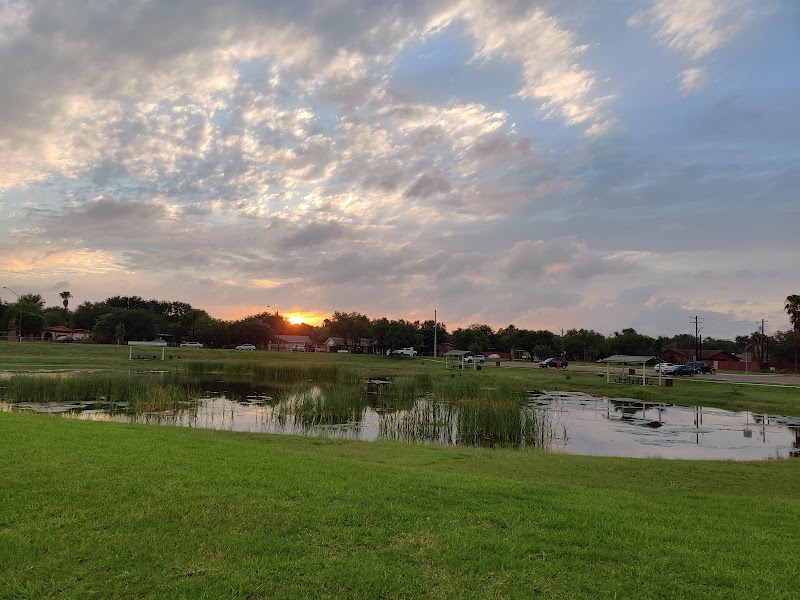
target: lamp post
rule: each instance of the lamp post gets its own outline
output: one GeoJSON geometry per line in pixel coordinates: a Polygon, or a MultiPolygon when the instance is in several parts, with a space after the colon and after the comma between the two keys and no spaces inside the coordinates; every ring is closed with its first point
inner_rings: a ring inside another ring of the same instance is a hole
{"type": "Polygon", "coordinates": [[[18,311],[19,315],[18,320],[18,332],[19,342],[22,343],[22,307],[19,301],[20,297],[16,292],[7,286],[3,286],[3,289],[6,289],[13,293],[18,299],[18,311]]]}
{"type": "Polygon", "coordinates": [[[267,308],[270,308],[275,311],[276,319],[276,333],[278,346],[278,350],[279,352],[281,346],[279,328],[280,318],[278,310],[274,307],[270,305],[267,305],[267,308]]]}

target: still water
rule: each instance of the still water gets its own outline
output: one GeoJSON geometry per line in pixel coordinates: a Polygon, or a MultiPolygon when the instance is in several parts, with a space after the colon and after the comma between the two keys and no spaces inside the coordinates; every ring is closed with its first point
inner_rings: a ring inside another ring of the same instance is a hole
{"type": "MultiPolygon", "coordinates": [[[[521,439],[513,446],[542,448],[554,452],[602,456],[745,460],[800,457],[800,418],[729,411],[702,407],[645,403],[635,400],[601,398],[579,393],[531,393],[528,404],[521,409],[528,419],[537,421],[535,439],[521,439]]],[[[369,403],[344,414],[307,416],[294,411],[291,396],[276,401],[264,391],[251,391],[246,385],[218,382],[217,389],[209,389],[193,404],[181,410],[132,414],[121,412],[110,413],[107,406],[98,403],[44,404],[26,403],[0,404],[0,410],[20,410],[58,414],[68,418],[281,434],[320,436],[367,441],[388,439],[446,445],[476,445],[474,436],[465,435],[458,405],[421,398],[400,409],[369,403]]],[[[497,445],[488,437],[476,443],[490,446],[497,445]]]]}

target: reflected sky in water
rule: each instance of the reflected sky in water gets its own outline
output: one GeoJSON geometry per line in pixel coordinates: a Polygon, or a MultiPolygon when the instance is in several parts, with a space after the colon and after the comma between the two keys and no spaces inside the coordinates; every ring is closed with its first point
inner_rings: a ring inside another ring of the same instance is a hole
{"type": "MultiPolygon", "coordinates": [[[[698,407],[645,403],[635,400],[600,398],[578,393],[545,393],[531,395],[529,405],[522,409],[528,417],[538,419],[540,434],[536,443],[549,451],[585,455],[679,459],[762,460],[772,458],[800,457],[800,418],[785,417],[698,407]]],[[[295,412],[291,397],[275,403],[269,396],[231,393],[232,400],[223,391],[200,398],[197,404],[183,410],[134,414],[109,414],[105,407],[89,403],[65,404],[40,404],[26,403],[0,405],[5,410],[23,410],[61,414],[69,418],[278,434],[310,435],[367,441],[389,439],[447,445],[463,444],[458,425],[458,405],[421,399],[401,410],[374,406],[361,407],[343,414],[302,415],[295,412]]],[[[531,441],[518,444],[530,448],[531,441]]]]}

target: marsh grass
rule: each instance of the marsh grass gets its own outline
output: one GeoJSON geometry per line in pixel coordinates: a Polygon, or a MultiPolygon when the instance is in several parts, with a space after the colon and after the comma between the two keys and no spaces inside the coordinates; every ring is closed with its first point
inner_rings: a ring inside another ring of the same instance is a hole
{"type": "Polygon", "coordinates": [[[284,401],[288,409],[295,417],[295,423],[305,428],[326,425],[342,425],[359,421],[364,410],[368,405],[367,398],[360,386],[352,384],[316,387],[299,391],[284,401]]]}
{"type": "Polygon", "coordinates": [[[427,401],[421,401],[413,404],[408,410],[382,413],[379,422],[379,431],[382,438],[407,441],[430,442],[442,444],[450,444],[454,443],[453,432],[453,424],[457,411],[457,407],[450,403],[427,401]]]}
{"type": "Polygon", "coordinates": [[[475,445],[532,446],[545,446],[552,436],[552,427],[548,426],[546,413],[529,407],[526,392],[518,382],[497,381],[491,386],[485,385],[486,381],[471,374],[441,374],[436,378],[427,373],[416,376],[411,375],[395,378],[386,392],[381,392],[383,413],[379,425],[382,437],[399,439],[475,445]],[[386,401],[387,396],[396,402],[386,401]],[[404,403],[408,406],[399,408],[404,403]]]}
{"type": "Polygon", "coordinates": [[[146,376],[119,374],[88,375],[84,374],[74,375],[56,374],[48,376],[13,376],[3,381],[0,391],[0,399],[7,402],[42,403],[101,403],[108,406],[112,412],[121,408],[128,412],[174,409],[196,398],[196,392],[189,386],[180,384],[171,378],[166,379],[146,376]]]}
{"type": "Polygon", "coordinates": [[[331,381],[336,380],[339,369],[335,364],[317,364],[301,362],[289,364],[285,363],[273,363],[253,361],[240,361],[228,360],[226,361],[188,361],[182,365],[182,370],[188,374],[199,374],[218,373],[233,376],[246,376],[259,381],[293,382],[300,381],[331,381]]]}

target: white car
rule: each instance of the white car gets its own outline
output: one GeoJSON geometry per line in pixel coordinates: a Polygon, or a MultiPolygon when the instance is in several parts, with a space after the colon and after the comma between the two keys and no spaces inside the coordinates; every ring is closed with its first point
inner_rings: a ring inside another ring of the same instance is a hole
{"type": "Polygon", "coordinates": [[[464,362],[468,363],[472,363],[474,362],[478,364],[483,364],[486,360],[484,355],[480,354],[472,356],[467,356],[464,358],[464,362]]]}
{"type": "Polygon", "coordinates": [[[654,366],[654,370],[662,374],[667,374],[675,372],[676,365],[669,363],[659,363],[654,366]]]}
{"type": "Polygon", "coordinates": [[[203,348],[203,344],[198,342],[184,342],[179,345],[180,347],[185,348],[203,348]]]}
{"type": "Polygon", "coordinates": [[[254,350],[256,349],[254,345],[250,344],[243,344],[236,347],[236,350],[254,350]]]}
{"type": "Polygon", "coordinates": [[[496,354],[491,354],[486,358],[493,360],[502,358],[500,356],[500,355],[495,353],[496,354]]]}
{"type": "Polygon", "coordinates": [[[394,356],[402,355],[406,356],[410,356],[412,357],[417,356],[418,352],[412,347],[406,347],[408,348],[403,348],[387,351],[387,354],[394,356]]]}

